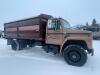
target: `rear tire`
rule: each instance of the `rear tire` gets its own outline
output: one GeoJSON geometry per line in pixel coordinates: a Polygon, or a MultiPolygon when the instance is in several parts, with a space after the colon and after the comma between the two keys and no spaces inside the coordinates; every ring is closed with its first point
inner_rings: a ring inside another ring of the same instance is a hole
{"type": "Polygon", "coordinates": [[[27,47],[27,45],[25,41],[21,40],[13,40],[11,46],[13,50],[22,50],[23,48],[27,47]]]}
{"type": "Polygon", "coordinates": [[[19,46],[19,42],[17,40],[13,40],[11,46],[13,50],[19,50],[20,49],[19,46]]]}
{"type": "Polygon", "coordinates": [[[67,46],[64,50],[64,58],[66,62],[70,65],[77,66],[82,66],[86,63],[87,59],[87,54],[84,49],[77,45],[71,45],[67,46]]]}
{"type": "Polygon", "coordinates": [[[34,47],[35,45],[35,41],[32,40],[28,42],[29,47],[34,47]]]}
{"type": "Polygon", "coordinates": [[[27,44],[25,40],[18,40],[19,45],[20,49],[20,50],[28,46],[27,45],[27,44]]]}

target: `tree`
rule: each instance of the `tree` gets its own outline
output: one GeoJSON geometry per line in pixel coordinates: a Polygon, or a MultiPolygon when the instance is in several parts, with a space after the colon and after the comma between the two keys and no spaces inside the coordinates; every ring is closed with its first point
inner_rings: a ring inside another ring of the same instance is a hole
{"type": "Polygon", "coordinates": [[[99,31],[99,23],[98,25],[96,19],[93,19],[92,24],[94,33],[95,31],[99,31]]]}
{"type": "Polygon", "coordinates": [[[92,22],[92,26],[98,26],[97,23],[96,19],[94,18],[92,22]]]}

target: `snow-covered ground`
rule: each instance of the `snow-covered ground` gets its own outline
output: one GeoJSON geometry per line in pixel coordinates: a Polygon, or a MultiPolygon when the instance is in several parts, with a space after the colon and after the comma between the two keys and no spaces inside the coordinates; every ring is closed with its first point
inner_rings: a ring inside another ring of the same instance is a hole
{"type": "Polygon", "coordinates": [[[93,57],[89,55],[88,58],[88,60],[86,64],[82,67],[77,67],[68,65],[60,55],[55,55],[47,53],[46,53],[39,47],[29,48],[19,51],[15,51],[11,50],[10,46],[7,46],[6,41],[5,39],[0,39],[0,75],[100,75],[100,50],[99,52],[100,46],[100,41],[93,41],[93,46],[95,51],[95,55],[93,57]]]}

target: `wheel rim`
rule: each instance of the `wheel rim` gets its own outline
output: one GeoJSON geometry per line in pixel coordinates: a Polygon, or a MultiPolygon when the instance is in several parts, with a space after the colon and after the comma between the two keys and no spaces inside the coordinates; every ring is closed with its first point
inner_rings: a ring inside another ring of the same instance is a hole
{"type": "Polygon", "coordinates": [[[80,61],[81,57],[82,56],[78,53],[80,52],[74,51],[72,51],[68,53],[68,56],[69,60],[75,63],[80,61]]]}

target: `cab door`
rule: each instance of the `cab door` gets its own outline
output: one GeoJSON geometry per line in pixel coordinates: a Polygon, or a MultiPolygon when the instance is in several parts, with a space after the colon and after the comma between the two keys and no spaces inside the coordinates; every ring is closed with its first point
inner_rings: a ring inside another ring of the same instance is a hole
{"type": "Polygon", "coordinates": [[[60,20],[55,20],[57,19],[53,20],[49,20],[48,23],[46,33],[46,43],[48,44],[61,45],[62,43],[63,36],[63,32],[62,25],[60,20]]]}

